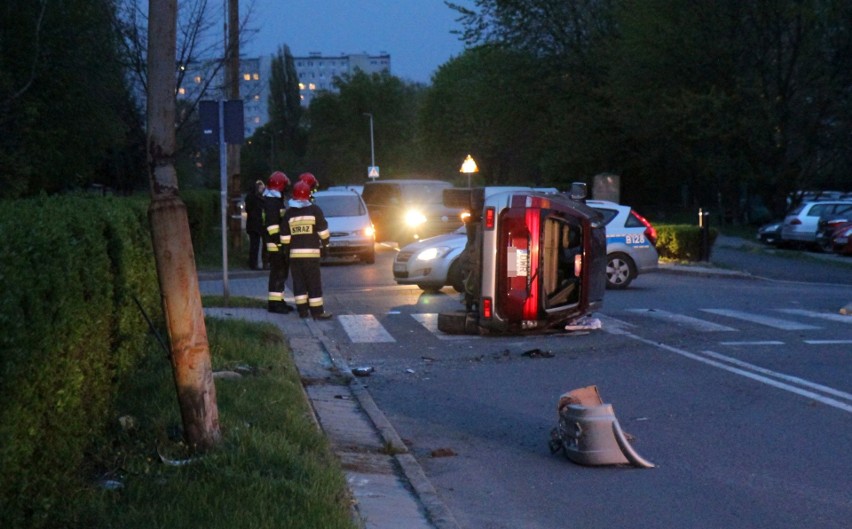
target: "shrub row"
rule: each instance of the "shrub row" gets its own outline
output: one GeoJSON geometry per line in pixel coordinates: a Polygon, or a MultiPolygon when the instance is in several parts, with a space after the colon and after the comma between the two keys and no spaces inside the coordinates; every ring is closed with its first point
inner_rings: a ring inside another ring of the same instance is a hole
{"type": "MultiPolygon", "coordinates": [[[[702,231],[699,226],[691,225],[656,225],[657,236],[656,247],[661,258],[678,260],[697,261],[701,258],[702,231]]],[[[718,235],[718,229],[710,227],[708,238],[708,250],[712,247],[718,235]]]]}
{"type": "MultiPolygon", "coordinates": [[[[0,208],[0,238],[5,246],[0,258],[0,403],[0,514],[3,527],[39,526],[39,519],[74,488],[86,450],[105,428],[118,390],[139,363],[149,331],[142,309],[157,323],[163,319],[147,215],[149,199],[76,196],[45,197],[3,202],[0,208]]],[[[209,204],[215,205],[215,194],[207,193],[184,199],[192,219],[210,215],[209,204]]]]}

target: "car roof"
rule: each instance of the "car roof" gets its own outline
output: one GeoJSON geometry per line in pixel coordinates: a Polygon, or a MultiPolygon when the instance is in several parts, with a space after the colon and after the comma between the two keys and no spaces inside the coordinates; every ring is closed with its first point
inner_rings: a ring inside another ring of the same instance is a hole
{"type": "Polygon", "coordinates": [[[371,185],[390,184],[423,184],[434,183],[451,186],[452,188],[453,184],[448,181],[441,180],[435,179],[387,179],[389,180],[373,181],[365,183],[365,186],[371,185]]]}
{"type": "Polygon", "coordinates": [[[320,190],[322,191],[317,191],[312,195],[317,196],[361,196],[358,192],[354,190],[320,190]]]}

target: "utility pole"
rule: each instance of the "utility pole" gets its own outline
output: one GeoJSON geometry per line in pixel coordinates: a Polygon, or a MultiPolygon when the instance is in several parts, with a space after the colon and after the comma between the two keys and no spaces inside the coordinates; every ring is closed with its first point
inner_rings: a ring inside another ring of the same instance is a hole
{"type": "MultiPolygon", "coordinates": [[[[227,144],[228,203],[229,233],[232,249],[242,249],[242,218],[239,206],[241,198],[241,144],[227,144]]],[[[226,41],[226,62],[225,66],[226,78],[227,100],[240,100],[240,71],[239,48],[239,0],[225,0],[228,5],[228,17],[226,41]]]]}
{"type": "Polygon", "coordinates": [[[170,343],[170,357],[186,442],[192,449],[202,451],[215,446],[221,440],[215,386],[213,381],[211,360],[186,207],[179,196],[176,170],[173,163],[176,144],[175,131],[175,80],[177,0],[149,0],[148,49],[148,69],[149,91],[147,114],[147,151],[151,199],[148,213],[161,297],[170,343]]]}

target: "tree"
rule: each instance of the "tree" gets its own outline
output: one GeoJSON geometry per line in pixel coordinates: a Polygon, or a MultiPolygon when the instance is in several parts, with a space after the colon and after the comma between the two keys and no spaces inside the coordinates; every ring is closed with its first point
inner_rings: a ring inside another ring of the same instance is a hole
{"type": "Polygon", "coordinates": [[[117,53],[119,39],[112,24],[115,7],[112,0],[71,0],[60,2],[9,0],[0,11],[0,197],[14,197],[43,192],[51,193],[88,187],[93,184],[131,188],[140,182],[144,160],[144,141],[139,114],[126,83],[126,73],[117,53]]]}
{"type": "Polygon", "coordinates": [[[173,160],[175,145],[175,87],[174,68],[177,0],[150,0],[149,11],[151,18],[148,33],[148,77],[149,82],[148,127],[149,162],[152,199],[149,214],[158,277],[171,347],[171,360],[186,442],[194,450],[206,450],[219,443],[220,435],[215,386],[213,381],[210,354],[186,209],[178,194],[177,178],[173,160]]]}
{"type": "Polygon", "coordinates": [[[272,59],[270,76],[268,105],[269,113],[269,122],[265,131],[269,136],[270,143],[270,149],[277,157],[278,153],[285,153],[283,160],[284,167],[296,164],[304,153],[304,139],[301,133],[301,124],[302,110],[299,82],[294,60],[289,48],[285,45],[279,48],[277,55],[272,59]]]}
{"type": "Polygon", "coordinates": [[[329,92],[318,95],[312,101],[307,113],[309,141],[304,164],[324,182],[357,183],[365,181],[367,168],[371,163],[371,149],[369,131],[369,118],[364,114],[372,114],[374,121],[374,143],[377,163],[381,168],[381,176],[389,178],[422,175],[427,164],[417,137],[417,113],[423,91],[422,85],[407,83],[385,72],[368,75],[359,69],[353,75],[334,79],[338,93],[329,92]]]}
{"type": "Polygon", "coordinates": [[[541,183],[547,180],[542,171],[540,146],[549,126],[548,109],[548,94],[542,91],[537,74],[541,69],[538,59],[523,52],[512,51],[493,46],[483,45],[466,51],[460,56],[441,66],[433,77],[432,86],[427,89],[420,117],[422,137],[431,158],[440,160],[445,170],[457,173],[463,159],[469,152],[479,162],[486,185],[541,183]]]}

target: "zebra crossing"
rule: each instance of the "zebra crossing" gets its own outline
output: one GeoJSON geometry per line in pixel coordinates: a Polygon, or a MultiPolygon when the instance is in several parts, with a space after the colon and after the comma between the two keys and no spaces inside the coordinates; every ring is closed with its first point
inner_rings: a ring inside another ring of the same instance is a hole
{"type": "MultiPolygon", "coordinates": [[[[717,342],[726,346],[749,345],[783,345],[787,339],[810,345],[852,345],[852,318],[834,313],[800,309],[781,308],[758,311],[748,311],[723,308],[696,308],[692,314],[682,314],[658,308],[631,308],[595,316],[601,318],[603,331],[613,334],[623,333],[630,329],[647,328],[663,325],[676,327],[685,332],[715,334],[726,339],[717,342]],[[736,333],[747,334],[756,328],[769,329],[780,332],[770,340],[736,339],[736,333]],[[836,336],[839,328],[841,339],[819,336],[821,331],[831,332],[831,336],[836,336]],[[814,336],[800,337],[798,331],[808,331],[814,336]]],[[[365,343],[382,343],[415,342],[420,339],[459,340],[481,339],[473,335],[448,335],[437,329],[438,313],[422,313],[406,314],[395,311],[384,315],[362,314],[341,315],[337,318],[349,341],[354,344],[365,343]],[[412,327],[411,319],[417,324],[412,327]]]]}

